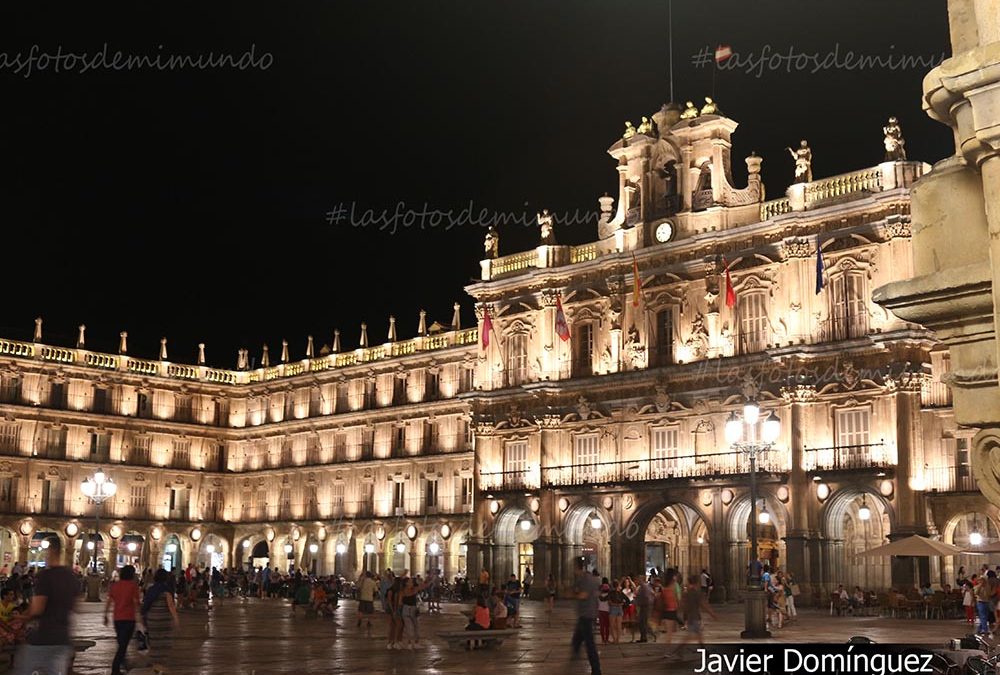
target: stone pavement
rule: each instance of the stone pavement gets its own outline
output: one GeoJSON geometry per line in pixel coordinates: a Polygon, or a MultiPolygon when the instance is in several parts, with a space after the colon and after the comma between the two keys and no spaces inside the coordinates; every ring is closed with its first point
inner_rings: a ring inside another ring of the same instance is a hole
{"type": "MultiPolygon", "coordinates": [[[[444,604],[441,616],[421,614],[420,627],[426,648],[416,651],[387,651],[383,616],[377,613],[373,639],[367,640],[355,625],[355,602],[343,601],[335,619],[293,617],[287,600],[228,599],[210,610],[181,610],[181,627],[174,639],[175,659],[171,673],[225,675],[264,675],[273,673],[372,674],[415,673],[475,673],[479,675],[518,673],[585,674],[590,672],[584,654],[578,662],[570,659],[569,644],[575,620],[571,600],[559,602],[549,627],[541,602],[524,602],[524,626],[517,638],[494,650],[451,651],[436,636],[437,631],[463,628],[467,620],[459,613],[466,605],[444,604]]],[[[921,620],[868,617],[830,617],[825,611],[803,610],[799,619],[773,635],[776,642],[844,642],[853,635],[865,635],[879,642],[941,643],[970,632],[963,620],[921,620]]],[[[632,644],[627,634],[622,644],[598,646],[605,674],[691,672],[696,662],[668,667],[663,633],[656,643],[632,644]]],[[[95,646],[78,656],[74,672],[82,675],[108,674],[115,647],[113,629],[102,626],[102,606],[80,602],[75,625],[75,637],[97,641],[95,646]]],[[[706,639],[710,642],[738,642],[743,622],[742,605],[714,606],[720,620],[706,620],[706,639]]],[[[134,641],[129,658],[136,666],[131,674],[150,673],[150,669],[137,667],[145,661],[141,652],[134,652],[134,641]]]]}

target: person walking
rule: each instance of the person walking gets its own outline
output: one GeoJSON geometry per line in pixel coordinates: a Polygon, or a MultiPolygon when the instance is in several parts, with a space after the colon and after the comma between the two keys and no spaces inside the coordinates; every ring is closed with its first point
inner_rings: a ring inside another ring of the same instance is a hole
{"type": "Polygon", "coordinates": [[[119,580],[113,583],[110,587],[104,615],[104,626],[109,624],[109,612],[113,609],[113,619],[118,647],[112,663],[111,671],[112,675],[121,675],[125,663],[128,646],[134,633],[136,624],[136,614],[141,602],[140,590],[135,578],[135,568],[131,565],[127,565],[119,572],[119,580]]]}
{"type": "Polygon", "coordinates": [[[714,619],[718,618],[709,605],[706,596],[699,585],[699,577],[691,574],[688,578],[687,587],[681,598],[680,607],[685,624],[686,632],[676,650],[667,654],[667,658],[676,658],[683,647],[692,640],[696,640],[700,646],[704,646],[702,612],[706,612],[714,619]]]}
{"type": "Polygon", "coordinates": [[[593,635],[593,628],[597,613],[599,589],[600,585],[599,579],[586,572],[584,558],[576,558],[576,579],[574,587],[574,591],[577,602],[577,620],[572,639],[572,653],[574,658],[578,657],[581,644],[585,646],[589,663],[591,667],[591,675],[601,675],[601,667],[597,650],[593,635]]]}
{"type": "Polygon", "coordinates": [[[987,573],[979,578],[979,582],[975,588],[976,607],[979,620],[979,625],[977,628],[977,633],[983,635],[989,635],[990,613],[991,615],[990,602],[995,592],[993,581],[995,574],[991,569],[987,573]]]}
{"type": "Polygon", "coordinates": [[[554,604],[557,593],[557,589],[553,574],[548,574],[546,581],[545,612],[546,612],[548,625],[551,626],[551,619],[554,608],[554,604]]]}
{"type": "Polygon", "coordinates": [[[432,577],[420,584],[412,577],[407,577],[402,588],[400,601],[401,611],[400,645],[406,627],[408,626],[410,630],[409,640],[406,644],[406,649],[422,649],[423,647],[420,642],[419,625],[419,611],[417,605],[418,595],[430,585],[432,577]]]}
{"type": "Polygon", "coordinates": [[[648,579],[644,576],[640,576],[641,580],[636,591],[635,600],[635,605],[637,609],[637,621],[639,625],[640,635],[640,639],[636,642],[643,643],[648,642],[648,636],[649,632],[648,625],[651,608],[655,597],[655,593],[650,585],[648,579]]]}
{"type": "Polygon", "coordinates": [[[526,600],[530,598],[530,591],[533,584],[534,577],[531,571],[531,568],[526,566],[525,571],[523,582],[523,593],[522,598],[526,600]]]}
{"type": "Polygon", "coordinates": [[[606,576],[602,581],[599,591],[598,600],[598,621],[601,639],[602,644],[608,644],[610,636],[610,598],[611,588],[606,576]]]}
{"type": "Polygon", "coordinates": [[[358,586],[359,614],[357,622],[359,628],[364,620],[366,623],[365,633],[370,639],[372,630],[372,616],[374,612],[374,599],[377,588],[376,584],[370,571],[365,571],[358,586]]]}
{"type": "Polygon", "coordinates": [[[154,673],[166,673],[172,652],[173,633],[179,625],[179,621],[170,574],[161,567],[154,575],[154,583],[147,591],[142,604],[141,611],[149,638],[149,657],[154,673]]]}
{"type": "Polygon", "coordinates": [[[46,551],[46,566],[38,575],[25,620],[38,619],[38,628],[27,636],[26,643],[18,648],[15,657],[15,675],[69,675],[73,649],[70,637],[70,615],[77,599],[79,588],[77,580],[72,571],[63,565],[61,560],[62,548],[61,541],[56,537],[50,537],[46,551]]]}

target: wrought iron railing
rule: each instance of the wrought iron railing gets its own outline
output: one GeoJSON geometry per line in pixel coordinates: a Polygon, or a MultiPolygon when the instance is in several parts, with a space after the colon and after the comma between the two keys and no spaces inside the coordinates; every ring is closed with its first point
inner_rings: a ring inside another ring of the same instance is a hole
{"type": "Polygon", "coordinates": [[[979,488],[971,469],[969,465],[955,466],[932,468],[924,468],[924,475],[925,486],[928,491],[947,492],[979,492],[979,488]]]}
{"type": "Polygon", "coordinates": [[[804,449],[804,468],[808,471],[824,471],[853,470],[875,468],[888,468],[896,465],[897,461],[890,447],[885,442],[881,441],[875,443],[804,449]]]}

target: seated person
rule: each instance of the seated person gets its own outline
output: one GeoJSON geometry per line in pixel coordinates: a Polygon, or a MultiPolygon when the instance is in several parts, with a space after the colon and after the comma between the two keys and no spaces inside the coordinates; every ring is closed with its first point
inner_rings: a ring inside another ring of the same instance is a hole
{"type": "Polygon", "coordinates": [[[466,630],[488,630],[491,626],[490,611],[487,605],[484,597],[480,596],[478,599],[469,623],[466,627],[466,630]]]}
{"type": "Polygon", "coordinates": [[[503,600],[502,595],[498,594],[493,607],[493,619],[492,628],[498,630],[502,630],[507,628],[507,620],[508,612],[506,604],[503,600]]]}
{"type": "Polygon", "coordinates": [[[850,605],[852,609],[855,609],[864,606],[866,601],[865,594],[859,586],[856,586],[853,594],[850,600],[850,605]]]}
{"type": "Polygon", "coordinates": [[[331,604],[326,590],[322,584],[318,582],[314,586],[312,593],[311,600],[313,610],[319,614],[326,613],[332,613],[333,608],[331,604]]]}
{"type": "Polygon", "coordinates": [[[26,603],[17,605],[15,591],[7,589],[3,591],[0,601],[0,644],[14,644],[21,641],[24,637],[25,631],[25,621],[24,617],[27,609],[26,603]]]}
{"type": "Polygon", "coordinates": [[[294,615],[297,606],[309,607],[312,590],[308,583],[300,583],[296,588],[292,600],[292,610],[294,615]]]}
{"type": "Polygon", "coordinates": [[[921,596],[924,597],[932,596],[934,593],[929,582],[927,582],[921,587],[920,592],[921,596]]]}

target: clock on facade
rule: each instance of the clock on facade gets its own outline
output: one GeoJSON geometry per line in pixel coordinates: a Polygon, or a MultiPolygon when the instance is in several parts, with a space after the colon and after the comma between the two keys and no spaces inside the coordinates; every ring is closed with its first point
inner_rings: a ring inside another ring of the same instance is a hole
{"type": "Polygon", "coordinates": [[[658,242],[663,243],[668,241],[672,238],[674,231],[672,223],[668,222],[663,222],[655,228],[655,237],[658,242]]]}

